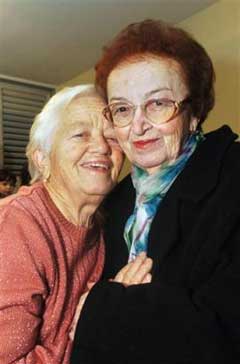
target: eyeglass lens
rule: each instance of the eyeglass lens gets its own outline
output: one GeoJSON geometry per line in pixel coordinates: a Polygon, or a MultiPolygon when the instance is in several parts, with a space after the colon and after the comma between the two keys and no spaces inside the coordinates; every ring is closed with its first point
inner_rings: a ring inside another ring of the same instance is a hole
{"type": "MultiPolygon", "coordinates": [[[[149,121],[157,125],[164,123],[171,119],[175,113],[177,108],[173,101],[163,102],[156,102],[159,100],[153,100],[141,106],[142,110],[145,114],[149,121]]],[[[114,123],[117,126],[124,126],[129,124],[133,120],[137,107],[133,105],[127,104],[116,104],[109,105],[109,110],[114,123]]]]}

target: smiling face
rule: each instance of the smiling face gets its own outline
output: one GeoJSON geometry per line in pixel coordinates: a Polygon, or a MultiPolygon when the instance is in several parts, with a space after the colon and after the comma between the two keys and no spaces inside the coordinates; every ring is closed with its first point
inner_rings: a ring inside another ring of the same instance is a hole
{"type": "MultiPolygon", "coordinates": [[[[160,99],[180,102],[188,96],[188,91],[182,75],[180,66],[175,61],[149,55],[144,58],[131,60],[131,62],[121,64],[111,72],[108,79],[107,88],[109,103],[120,102],[126,102],[136,105],[141,105],[152,99],[160,99]]],[[[124,127],[115,127],[116,136],[123,150],[131,162],[151,173],[157,169],[165,162],[171,162],[179,155],[183,141],[188,134],[189,130],[196,126],[196,120],[190,117],[186,109],[168,122],[154,127],[149,121],[140,107],[137,107],[135,114],[131,123],[124,127]]]]}
{"type": "Polygon", "coordinates": [[[52,148],[50,155],[50,176],[48,180],[48,186],[56,191],[63,191],[73,198],[81,199],[90,196],[98,196],[102,197],[110,191],[116,182],[123,162],[123,154],[114,134],[114,131],[111,125],[102,115],[102,110],[105,105],[101,98],[96,96],[82,96],[73,100],[67,108],[64,114],[60,125],[54,137],[52,148]]]}

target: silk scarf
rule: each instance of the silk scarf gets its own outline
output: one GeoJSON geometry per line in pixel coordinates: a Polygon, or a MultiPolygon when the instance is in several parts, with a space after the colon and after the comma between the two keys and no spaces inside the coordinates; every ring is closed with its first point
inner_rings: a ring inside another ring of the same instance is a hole
{"type": "Polygon", "coordinates": [[[159,206],[167,192],[177,177],[183,169],[186,163],[197,147],[199,143],[203,141],[204,137],[201,132],[197,131],[189,136],[183,145],[182,152],[174,162],[168,164],[164,163],[158,171],[150,175],[144,170],[136,166],[133,166],[131,175],[134,187],[136,191],[136,198],[135,207],[132,215],[128,219],[125,226],[124,236],[129,252],[129,261],[134,260],[137,255],[142,252],[147,252],[148,235],[150,230],[151,224],[159,206]]]}

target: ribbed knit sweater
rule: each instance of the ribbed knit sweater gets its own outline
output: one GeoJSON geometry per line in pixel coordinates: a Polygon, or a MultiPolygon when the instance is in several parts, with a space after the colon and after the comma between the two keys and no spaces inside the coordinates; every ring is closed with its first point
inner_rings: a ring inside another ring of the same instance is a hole
{"type": "Polygon", "coordinates": [[[79,297],[86,291],[88,283],[99,280],[102,272],[104,260],[104,251],[103,242],[87,252],[83,252],[84,240],[87,229],[83,227],[77,227],[68,221],[64,217],[54,204],[42,183],[37,183],[30,187],[23,187],[14,197],[7,198],[1,201],[0,216],[0,364],[68,364],[72,345],[69,334],[79,297]]]}

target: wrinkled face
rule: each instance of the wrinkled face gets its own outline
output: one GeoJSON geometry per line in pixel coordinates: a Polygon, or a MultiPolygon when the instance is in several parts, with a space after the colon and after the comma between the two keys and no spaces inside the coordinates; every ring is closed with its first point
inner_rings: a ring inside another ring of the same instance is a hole
{"type": "MultiPolygon", "coordinates": [[[[107,85],[108,99],[109,103],[120,102],[129,102],[135,105],[140,105],[154,98],[180,102],[188,96],[188,90],[182,76],[180,66],[174,61],[149,55],[144,59],[137,59],[121,64],[112,71],[109,76],[107,85]]],[[[189,112],[184,111],[167,123],[156,126],[151,124],[140,107],[137,107],[134,117],[131,123],[123,128],[115,127],[116,135],[123,150],[132,163],[152,173],[157,169],[165,162],[170,162],[178,156],[181,150],[181,146],[183,141],[189,132],[192,124],[196,123],[196,120],[190,117],[189,112]]]]}
{"type": "Polygon", "coordinates": [[[102,116],[102,110],[105,105],[103,101],[98,97],[83,96],[72,101],[63,116],[63,120],[59,128],[56,133],[50,155],[50,173],[49,184],[57,190],[61,187],[71,195],[75,195],[80,198],[84,195],[104,195],[110,191],[116,182],[123,162],[123,155],[120,147],[116,139],[114,131],[110,123],[102,116]]]}

